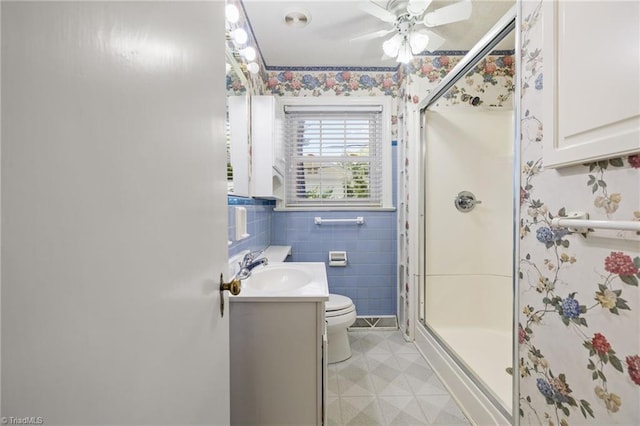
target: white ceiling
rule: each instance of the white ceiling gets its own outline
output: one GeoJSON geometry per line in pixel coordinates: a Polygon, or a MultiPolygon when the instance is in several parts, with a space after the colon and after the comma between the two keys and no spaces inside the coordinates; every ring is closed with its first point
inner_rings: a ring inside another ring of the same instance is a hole
{"type": "MultiPolygon", "coordinates": [[[[392,24],[386,23],[363,11],[356,0],[286,0],[282,1],[260,0],[243,0],[244,9],[267,67],[397,67],[397,62],[393,59],[382,59],[382,42],[394,34],[366,41],[350,41],[351,38],[379,30],[392,28],[392,24]],[[284,22],[284,17],[287,11],[303,10],[309,13],[311,18],[309,24],[302,28],[288,26],[284,22]]],[[[431,29],[447,40],[438,50],[443,51],[468,51],[495,23],[514,4],[515,0],[472,0],[473,12],[469,20],[438,27],[431,29]]],[[[434,0],[427,10],[429,12],[459,0],[434,0]]],[[[499,50],[513,50],[515,37],[511,36],[496,47],[499,50]]],[[[374,1],[383,7],[387,7],[387,0],[374,1]]],[[[398,0],[391,0],[390,9],[398,4],[398,0]]]]}

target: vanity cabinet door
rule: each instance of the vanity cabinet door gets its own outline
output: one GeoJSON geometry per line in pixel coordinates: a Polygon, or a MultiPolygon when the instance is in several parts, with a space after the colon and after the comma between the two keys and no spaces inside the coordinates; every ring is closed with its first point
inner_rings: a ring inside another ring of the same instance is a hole
{"type": "Polygon", "coordinates": [[[324,306],[322,302],[279,302],[275,301],[253,302],[232,301],[230,306],[231,426],[291,425],[322,425],[322,397],[323,399],[321,336],[318,331],[324,329],[324,306]]]}
{"type": "Polygon", "coordinates": [[[545,51],[544,64],[545,122],[545,166],[557,167],[625,155],[640,151],[640,42],[640,1],[607,1],[593,2],[557,1],[547,0],[544,5],[545,51]]]}

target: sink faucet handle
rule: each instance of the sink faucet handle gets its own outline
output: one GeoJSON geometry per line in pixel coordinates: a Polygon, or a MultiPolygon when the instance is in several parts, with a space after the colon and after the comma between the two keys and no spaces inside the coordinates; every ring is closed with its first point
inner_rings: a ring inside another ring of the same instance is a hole
{"type": "Polygon", "coordinates": [[[245,255],[245,258],[249,260],[250,261],[252,261],[256,259],[256,257],[263,253],[263,250],[258,250],[256,251],[250,252],[245,255]]]}
{"type": "Polygon", "coordinates": [[[259,251],[250,252],[246,253],[243,258],[241,262],[239,262],[239,266],[243,267],[249,264],[255,260],[257,256],[258,256],[264,252],[263,250],[257,250],[259,251]]]}

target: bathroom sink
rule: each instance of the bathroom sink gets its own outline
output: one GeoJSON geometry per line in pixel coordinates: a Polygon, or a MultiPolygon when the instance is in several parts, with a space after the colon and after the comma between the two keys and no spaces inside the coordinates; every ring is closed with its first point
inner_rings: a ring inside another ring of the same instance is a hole
{"type": "Polygon", "coordinates": [[[249,278],[242,280],[240,295],[230,296],[230,302],[282,302],[305,301],[327,301],[329,296],[325,262],[270,262],[266,265],[254,268],[249,278]]]}
{"type": "Polygon", "coordinates": [[[297,289],[307,285],[312,281],[313,277],[311,273],[302,266],[289,264],[270,265],[254,269],[251,276],[242,284],[247,288],[259,291],[270,292],[279,292],[297,289]]]}

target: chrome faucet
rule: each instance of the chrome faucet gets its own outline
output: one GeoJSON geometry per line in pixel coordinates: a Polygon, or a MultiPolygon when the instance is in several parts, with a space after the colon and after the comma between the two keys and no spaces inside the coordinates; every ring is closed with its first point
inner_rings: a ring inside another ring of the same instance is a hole
{"type": "Polygon", "coordinates": [[[251,273],[254,268],[260,265],[268,265],[268,260],[265,256],[256,260],[256,256],[260,255],[264,251],[248,252],[239,263],[240,269],[237,276],[241,281],[251,276],[251,273]]]}

